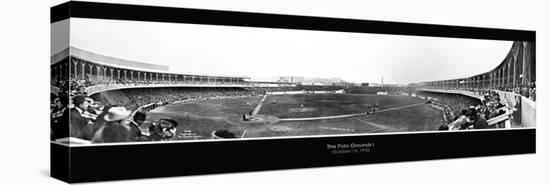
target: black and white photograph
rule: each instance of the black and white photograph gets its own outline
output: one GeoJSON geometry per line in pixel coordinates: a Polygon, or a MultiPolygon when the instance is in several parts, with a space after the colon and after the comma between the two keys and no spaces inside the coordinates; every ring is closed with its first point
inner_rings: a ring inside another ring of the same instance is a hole
{"type": "Polygon", "coordinates": [[[56,184],[79,183],[133,184],[316,184],[544,184],[548,168],[548,131],[545,127],[547,79],[545,53],[550,31],[545,3],[537,1],[362,1],[354,0],[334,1],[290,0],[264,1],[238,0],[228,1],[116,0],[71,1],[6,2],[3,11],[3,93],[4,127],[1,163],[3,175],[2,184],[56,184]]]}
{"type": "Polygon", "coordinates": [[[57,37],[51,47],[51,141],[72,146],[95,146],[109,144],[185,142],[345,136],[358,135],[460,132],[535,128],[536,98],[535,41],[499,40],[327,31],[179,23],[83,18],[73,18],[52,23],[52,37],[57,37]]]}

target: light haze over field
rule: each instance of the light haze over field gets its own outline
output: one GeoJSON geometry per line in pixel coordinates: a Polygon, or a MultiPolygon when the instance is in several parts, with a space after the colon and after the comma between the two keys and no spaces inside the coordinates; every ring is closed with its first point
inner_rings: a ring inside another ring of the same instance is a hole
{"type": "MultiPolygon", "coordinates": [[[[170,71],[213,74],[240,75],[248,76],[255,80],[274,79],[279,76],[298,76],[327,78],[338,77],[349,82],[369,82],[379,83],[383,75],[385,83],[396,83],[401,84],[466,77],[490,71],[502,62],[512,46],[512,41],[481,40],[376,34],[263,28],[150,22],[70,18],[70,41],[72,46],[100,54],[124,59],[170,66],[170,71]]],[[[64,49],[52,46],[52,54],[64,49]]]]}

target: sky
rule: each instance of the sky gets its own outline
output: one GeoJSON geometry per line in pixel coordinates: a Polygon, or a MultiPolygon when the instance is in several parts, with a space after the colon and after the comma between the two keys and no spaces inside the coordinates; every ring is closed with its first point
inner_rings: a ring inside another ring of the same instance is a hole
{"type": "MultiPolygon", "coordinates": [[[[70,18],[70,42],[72,46],[100,54],[124,59],[170,66],[171,71],[212,74],[243,75],[255,80],[263,80],[274,79],[279,76],[299,76],[328,78],[337,77],[349,82],[362,83],[380,83],[382,76],[385,84],[403,84],[466,77],[490,71],[502,62],[512,46],[512,41],[505,41],[395,35],[284,29],[170,23],[74,18],[70,18]]],[[[52,45],[52,54],[56,52],[56,48],[52,45]]]]}

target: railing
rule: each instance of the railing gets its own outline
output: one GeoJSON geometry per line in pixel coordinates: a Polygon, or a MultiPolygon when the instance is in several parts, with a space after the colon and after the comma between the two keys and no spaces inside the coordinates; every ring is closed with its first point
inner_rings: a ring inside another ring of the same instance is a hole
{"type": "Polygon", "coordinates": [[[494,125],[496,125],[498,129],[498,127],[500,124],[500,123],[504,122],[504,128],[512,128],[510,117],[512,115],[512,111],[508,108],[507,107],[503,107],[495,110],[497,112],[503,110],[505,111],[505,113],[496,117],[487,120],[487,122],[489,126],[494,125]]]}
{"type": "Polygon", "coordinates": [[[147,112],[148,112],[159,106],[162,106],[156,103],[150,103],[142,106],[141,106],[134,111],[133,112],[131,115],[133,115],[131,116],[135,115],[135,113],[143,110],[147,112]]]}

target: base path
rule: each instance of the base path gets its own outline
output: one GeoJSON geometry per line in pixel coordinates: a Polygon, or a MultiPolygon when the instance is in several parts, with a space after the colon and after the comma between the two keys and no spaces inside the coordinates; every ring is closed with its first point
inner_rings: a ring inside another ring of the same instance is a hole
{"type": "MultiPolygon", "coordinates": [[[[318,120],[333,119],[337,119],[353,117],[360,116],[364,116],[368,114],[368,112],[364,112],[366,113],[359,113],[342,115],[332,116],[315,117],[301,118],[291,118],[279,119],[279,121],[303,121],[318,120]]],[[[426,103],[415,103],[417,104],[405,105],[407,106],[396,107],[385,109],[378,111],[376,111],[376,113],[380,113],[390,111],[406,108],[421,105],[426,103]]]]}
{"type": "Polygon", "coordinates": [[[267,94],[265,95],[264,96],[258,104],[252,113],[251,117],[252,116],[253,117],[257,115],[257,114],[260,110],[267,96],[267,94]]]}
{"type": "Polygon", "coordinates": [[[384,125],[380,125],[372,122],[367,122],[369,121],[362,120],[358,118],[356,118],[354,119],[360,122],[365,123],[374,127],[376,127],[376,129],[369,131],[372,132],[383,130],[387,130],[389,127],[384,125]]]}

